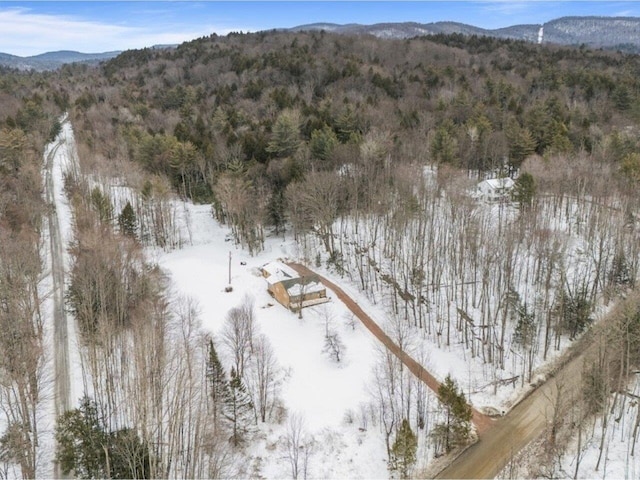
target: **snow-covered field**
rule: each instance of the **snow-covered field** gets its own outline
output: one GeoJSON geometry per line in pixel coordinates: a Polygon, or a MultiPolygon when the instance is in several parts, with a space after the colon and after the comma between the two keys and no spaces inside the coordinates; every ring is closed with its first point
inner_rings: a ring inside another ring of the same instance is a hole
{"type": "MultiPolygon", "coordinates": [[[[295,414],[303,418],[307,434],[314,436],[315,444],[309,467],[310,476],[317,478],[387,478],[386,452],[382,436],[375,427],[368,430],[361,420],[361,411],[370,400],[367,385],[370,379],[374,357],[375,338],[351,314],[329,289],[326,295],[333,297],[330,303],[303,309],[303,318],[281,306],[267,293],[265,280],[258,269],[267,262],[281,258],[294,258],[298,255],[293,241],[269,237],[264,252],[254,258],[229,241],[228,231],[213,219],[208,205],[186,205],[192,232],[192,244],[171,252],[156,250],[149,253],[168,274],[176,292],[196,300],[199,305],[203,328],[215,335],[219,332],[229,309],[241,305],[246,295],[254,300],[258,328],[271,342],[283,374],[282,395],[288,415],[295,414]],[[333,361],[323,351],[326,320],[338,332],[346,348],[340,363],[333,361]],[[224,292],[228,282],[230,252],[232,292],[224,292]]],[[[255,469],[265,478],[282,478],[290,475],[289,466],[280,446],[286,425],[286,420],[281,424],[262,425],[250,452],[255,469]]]]}

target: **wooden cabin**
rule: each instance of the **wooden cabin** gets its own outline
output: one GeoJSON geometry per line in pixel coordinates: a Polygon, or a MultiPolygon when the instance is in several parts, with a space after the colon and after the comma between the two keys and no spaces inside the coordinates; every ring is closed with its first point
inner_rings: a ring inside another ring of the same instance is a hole
{"type": "Polygon", "coordinates": [[[267,289],[271,296],[277,300],[280,304],[293,311],[297,311],[302,308],[323,303],[330,301],[326,294],[326,288],[320,281],[317,275],[301,276],[292,268],[281,262],[272,262],[265,265],[261,268],[262,275],[266,278],[267,284],[267,289]]]}

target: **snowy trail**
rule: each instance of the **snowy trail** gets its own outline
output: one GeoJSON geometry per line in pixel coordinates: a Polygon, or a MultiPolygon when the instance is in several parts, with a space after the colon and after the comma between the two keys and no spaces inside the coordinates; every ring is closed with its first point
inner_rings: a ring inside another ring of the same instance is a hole
{"type": "MultiPolygon", "coordinates": [[[[49,144],[45,153],[45,198],[50,207],[47,216],[49,232],[53,306],[54,395],[55,413],[56,417],[72,408],[72,384],[69,347],[74,331],[68,320],[65,308],[65,268],[68,262],[66,249],[72,232],[70,207],[66,202],[63,186],[64,172],[68,170],[72,158],[71,145],[73,141],[73,133],[67,120],[63,119],[62,130],[53,143],[49,144]]],[[[56,478],[64,477],[56,463],[54,474],[56,478]]]]}
{"type": "MultiPolygon", "coordinates": [[[[358,304],[337,285],[323,276],[303,265],[296,263],[287,264],[302,275],[317,275],[324,284],[336,293],[338,297],[376,338],[406,366],[409,370],[437,395],[440,383],[426,369],[398,346],[369,315],[366,314],[358,304]]],[[[473,421],[479,433],[491,428],[494,420],[472,407],[473,415],[473,421]]]]}
{"type": "Polygon", "coordinates": [[[53,284],[54,312],[54,346],[55,352],[54,357],[55,367],[55,404],[56,416],[70,409],[70,401],[69,397],[70,391],[68,339],[67,319],[64,306],[64,248],[62,243],[60,225],[57,213],[53,174],[53,160],[61,146],[63,141],[59,140],[58,144],[47,154],[46,173],[46,194],[47,202],[54,207],[49,209],[48,216],[49,229],[50,233],[51,265],[53,284]]]}

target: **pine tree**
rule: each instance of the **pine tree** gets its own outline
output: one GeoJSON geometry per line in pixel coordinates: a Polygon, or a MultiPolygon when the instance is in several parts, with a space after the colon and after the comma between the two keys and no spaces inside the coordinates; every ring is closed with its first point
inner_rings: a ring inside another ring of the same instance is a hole
{"type": "Polygon", "coordinates": [[[101,222],[108,223],[112,220],[113,216],[113,207],[109,198],[108,195],[104,194],[99,187],[96,186],[91,192],[91,203],[98,214],[99,218],[101,222]]]}
{"type": "Polygon", "coordinates": [[[299,126],[299,117],[296,113],[289,111],[284,111],[278,118],[273,126],[271,140],[266,148],[267,152],[271,153],[278,157],[282,158],[292,156],[296,153],[301,144],[299,126]]]}
{"type": "Polygon", "coordinates": [[[516,123],[509,125],[505,133],[509,142],[509,150],[510,164],[518,169],[522,163],[527,157],[535,152],[536,146],[536,142],[531,133],[527,128],[523,128],[516,123]]]}
{"type": "Polygon", "coordinates": [[[633,285],[633,282],[626,257],[623,251],[620,251],[615,254],[609,274],[609,278],[612,285],[619,288],[625,288],[633,285]]]}
{"type": "Polygon", "coordinates": [[[112,479],[146,479],[151,478],[151,455],[148,443],[144,441],[139,437],[134,429],[129,428],[125,428],[109,433],[109,439],[110,445],[108,450],[109,456],[109,472],[112,479]]]}
{"type": "Polygon", "coordinates": [[[417,444],[417,438],[411,428],[407,419],[403,419],[402,423],[397,433],[391,452],[390,470],[399,472],[401,479],[409,478],[409,472],[416,460],[417,444]]]}
{"type": "Polygon", "coordinates": [[[438,392],[438,398],[445,410],[446,416],[446,423],[438,425],[434,433],[439,439],[443,441],[447,452],[459,445],[463,445],[469,438],[471,430],[470,422],[472,417],[472,411],[470,405],[467,403],[463,392],[458,390],[457,385],[448,374],[444,381],[440,386],[438,392]]]}
{"type": "Polygon", "coordinates": [[[219,418],[221,405],[225,400],[229,398],[229,383],[227,380],[225,372],[220,362],[212,339],[209,342],[209,356],[207,364],[206,376],[209,384],[209,393],[211,400],[213,418],[215,423],[219,418]]]}
{"type": "Polygon", "coordinates": [[[137,221],[136,216],[134,210],[129,201],[128,200],[118,217],[118,222],[121,233],[127,236],[134,238],[136,237],[137,225],[137,221]]]}
{"type": "Polygon", "coordinates": [[[253,406],[242,379],[237,374],[235,368],[231,367],[230,378],[228,393],[224,403],[223,416],[228,421],[232,431],[231,441],[237,447],[242,441],[244,436],[250,429],[250,425],[255,419],[253,412],[253,406]]]}
{"type": "Polygon", "coordinates": [[[81,400],[79,408],[64,413],[58,419],[56,427],[56,439],[58,446],[56,457],[62,471],[66,476],[72,472],[76,478],[150,478],[150,454],[149,445],[139,437],[135,430],[128,428],[109,432],[99,413],[98,405],[95,401],[86,396],[81,400]]]}
{"type": "Polygon", "coordinates": [[[536,189],[535,185],[535,181],[532,175],[526,172],[521,174],[515,182],[512,196],[514,201],[518,202],[521,209],[529,208],[532,204],[536,189]]]}
{"type": "Polygon", "coordinates": [[[556,313],[560,318],[561,325],[565,332],[569,334],[571,340],[575,339],[582,332],[593,322],[593,318],[590,316],[591,312],[591,304],[588,298],[588,293],[585,287],[573,292],[566,288],[561,291],[556,304],[555,309],[556,313]]]}
{"type": "Polygon", "coordinates": [[[325,161],[329,159],[335,148],[339,143],[339,141],[335,133],[329,126],[325,125],[322,129],[317,129],[312,132],[311,139],[309,144],[312,156],[315,158],[325,161]]]}
{"type": "Polygon", "coordinates": [[[526,304],[517,306],[517,322],[514,334],[514,342],[525,348],[529,347],[533,342],[536,331],[535,321],[535,317],[533,313],[529,313],[526,304]]]}
{"type": "Polygon", "coordinates": [[[67,412],[59,417],[56,428],[56,441],[58,445],[56,456],[62,472],[66,475],[73,471],[75,476],[79,478],[102,478],[107,477],[105,448],[109,445],[109,440],[98,414],[98,409],[95,401],[85,396],[81,401],[79,408],[67,412]]]}

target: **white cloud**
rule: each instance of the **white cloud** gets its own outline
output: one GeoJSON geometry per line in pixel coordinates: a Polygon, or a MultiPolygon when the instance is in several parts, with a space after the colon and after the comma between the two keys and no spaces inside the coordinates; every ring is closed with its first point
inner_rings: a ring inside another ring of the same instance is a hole
{"type": "Polygon", "coordinates": [[[229,31],[212,26],[199,27],[179,27],[163,30],[161,26],[131,27],[85,20],[68,16],[40,14],[21,8],[0,10],[0,52],[23,56],[28,56],[50,51],[65,50],[73,50],[91,53],[147,47],[157,44],[175,44],[213,33],[225,34],[229,31]]]}
{"type": "MultiPolygon", "coordinates": [[[[492,0],[494,1],[480,2],[485,5],[484,8],[487,11],[505,15],[510,15],[522,13],[524,12],[533,6],[533,2],[526,0],[492,0]]],[[[539,7],[539,2],[535,2],[539,7]]]]}

